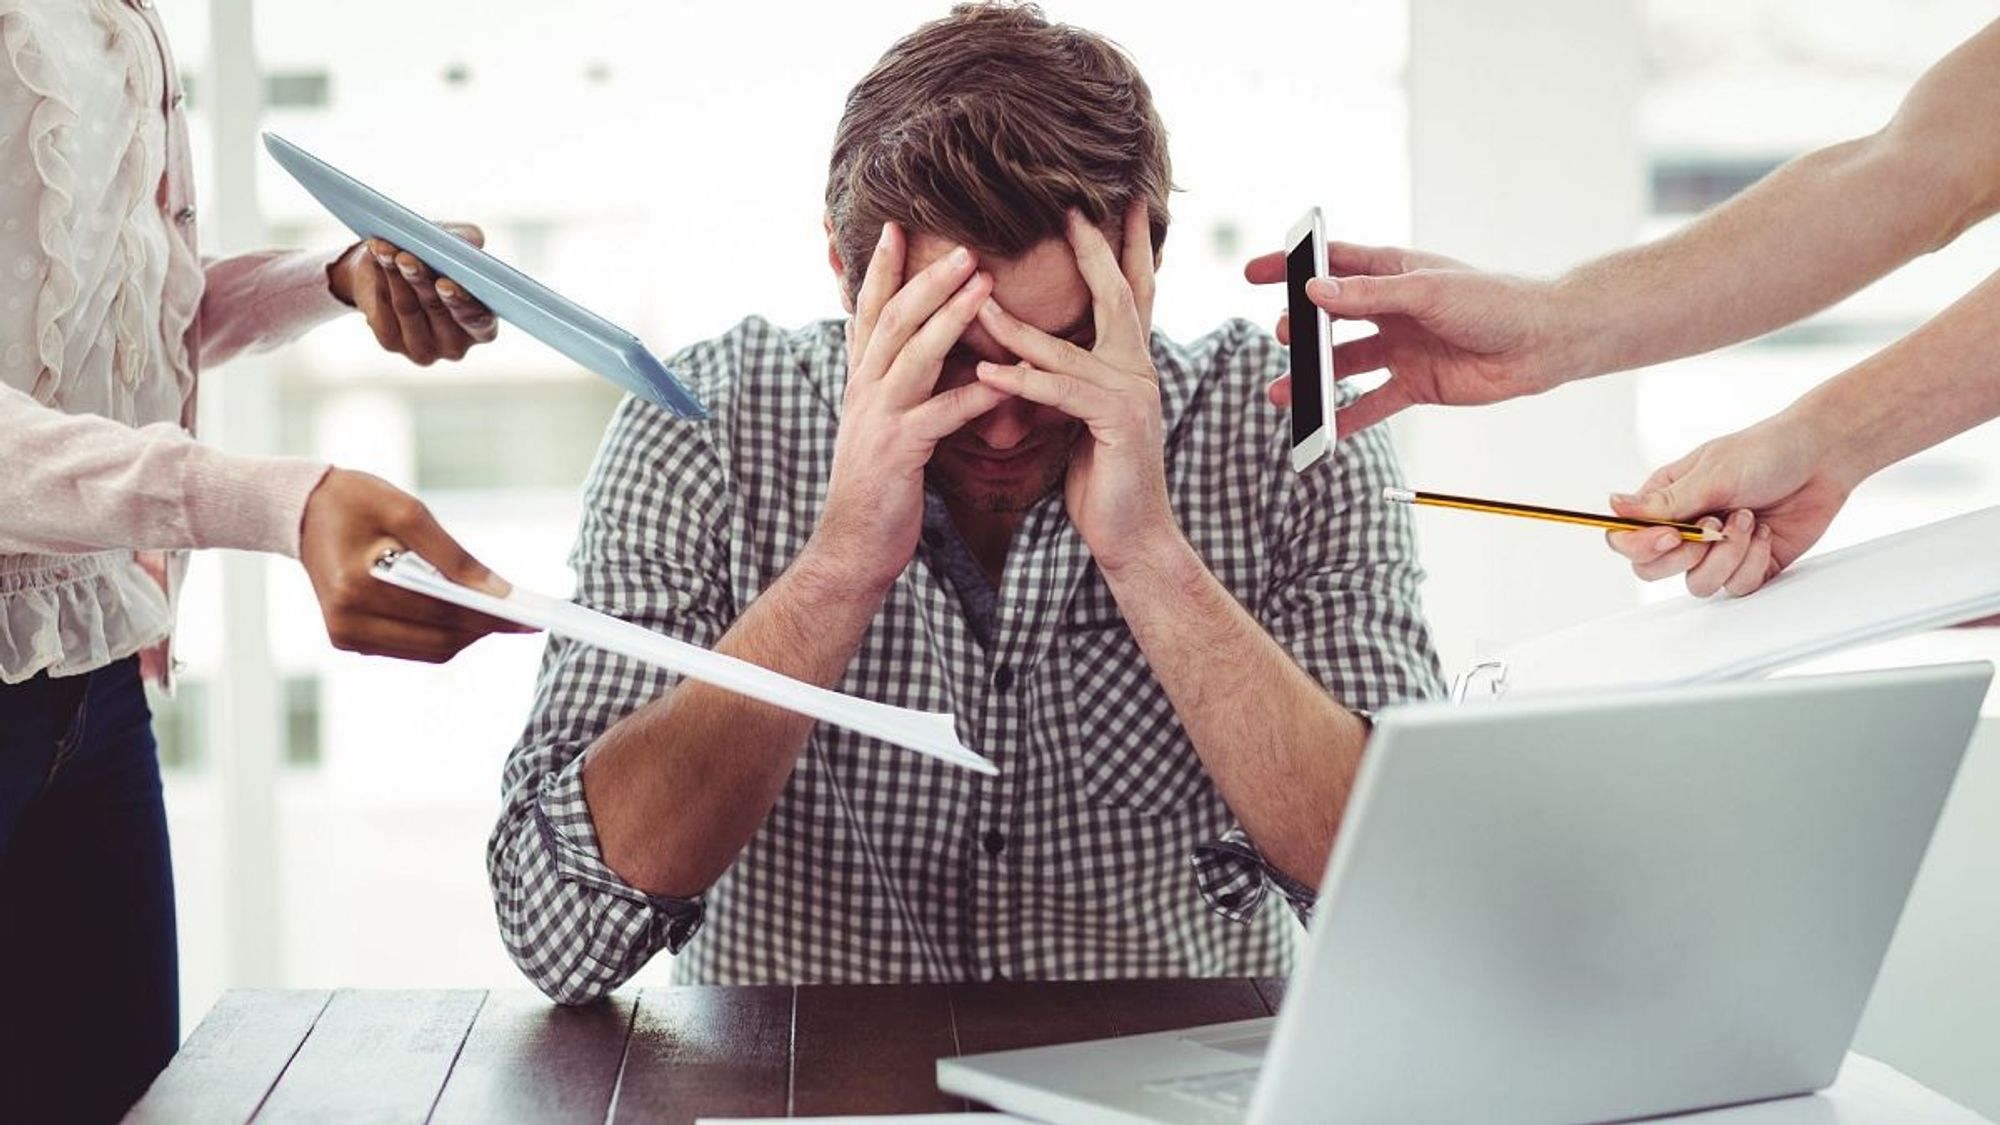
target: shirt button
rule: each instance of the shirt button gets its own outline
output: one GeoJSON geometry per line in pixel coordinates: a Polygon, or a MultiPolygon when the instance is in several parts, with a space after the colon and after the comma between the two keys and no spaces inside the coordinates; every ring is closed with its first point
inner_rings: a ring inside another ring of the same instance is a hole
{"type": "Polygon", "coordinates": [[[998,856],[1005,851],[1007,844],[1007,836],[996,830],[988,830],[981,839],[982,846],[988,855],[998,856]]]}
{"type": "Polygon", "coordinates": [[[179,209],[174,216],[176,222],[182,225],[186,225],[192,222],[196,214],[194,205],[186,205],[179,209]]]}
{"type": "Polygon", "coordinates": [[[171,95],[168,106],[172,109],[178,109],[182,107],[187,99],[184,91],[177,90],[171,95]]]}
{"type": "Polygon", "coordinates": [[[1003,665],[994,671],[991,682],[995,689],[1004,692],[1011,690],[1015,682],[1015,674],[1010,667],[1003,665]]]}

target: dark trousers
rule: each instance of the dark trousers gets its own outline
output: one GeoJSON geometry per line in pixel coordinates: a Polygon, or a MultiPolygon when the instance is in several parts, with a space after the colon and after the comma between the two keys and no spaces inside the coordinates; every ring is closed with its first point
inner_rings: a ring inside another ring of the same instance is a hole
{"type": "Polygon", "coordinates": [[[174,896],[159,765],[136,657],[86,675],[0,685],[0,1122],[116,1122],[141,1095],[178,1047],[178,993],[174,896]]]}

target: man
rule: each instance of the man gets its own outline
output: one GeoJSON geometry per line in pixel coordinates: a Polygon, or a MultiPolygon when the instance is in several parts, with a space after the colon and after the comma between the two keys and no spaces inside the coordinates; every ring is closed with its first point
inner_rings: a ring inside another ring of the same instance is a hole
{"type": "Polygon", "coordinates": [[[531,720],[506,769],[507,801],[489,852],[502,936],[525,973],[556,1000],[581,1003],[615,989],[659,949],[677,950],[680,980],[719,983],[1258,974],[1286,971],[1296,928],[1284,904],[1309,907],[1367,731],[1359,710],[1435,691],[1437,667],[1418,608],[1411,530],[1378,491],[1398,478],[1386,437],[1367,435],[1302,477],[1286,469],[1286,431],[1257,401],[1285,361],[1272,339],[1239,322],[1182,348],[1147,327],[1170,180],[1163,128],[1131,62],[1099,36],[1045,22],[1033,7],[971,4],[899,41],[853,91],[836,138],[826,198],[830,260],[852,318],[786,333],[754,318],[675,361],[715,411],[707,425],[682,424],[635,400],[621,406],[593,471],[574,559],[585,603],[794,676],[876,700],[957,713],[965,739],[1000,767],[987,779],[717,689],[559,640],[550,644],[531,720]]]}
{"type": "MultiPolygon", "coordinates": [[[[1342,433],[1361,430],[1415,404],[1480,405],[1547,391],[1568,381],[1655,364],[1757,337],[1829,306],[1919,255],[1942,247],[2000,210],[2000,20],[1996,20],[1927,70],[1881,131],[1803,155],[1671,236],[1585,263],[1552,282],[1499,276],[1426,252],[1344,245],[1329,247],[1334,277],[1309,284],[1311,299],[1337,317],[1374,320],[1380,332],[1336,349],[1335,364],[1343,376],[1386,368],[1393,376],[1338,417],[1342,433]]],[[[1621,516],[1694,521],[1731,532],[1723,542],[1691,543],[1665,532],[1612,533],[1610,543],[1647,581],[1683,574],[1690,593],[1749,595],[1820,539],[1854,488],[1877,471],[2000,414],[2000,273],[1919,328],[1811,391],[1776,416],[1710,442],[1656,471],[1632,494],[1610,498],[1621,516]]],[[[1277,284],[1285,278],[1281,252],[1249,263],[1250,280],[1277,284]]],[[[1273,386],[1273,401],[1288,402],[1288,384],[1273,386]]]]}

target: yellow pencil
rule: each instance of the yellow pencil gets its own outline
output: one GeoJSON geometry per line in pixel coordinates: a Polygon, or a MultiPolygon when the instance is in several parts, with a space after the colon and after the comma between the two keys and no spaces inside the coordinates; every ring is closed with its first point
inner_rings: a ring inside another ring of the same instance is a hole
{"type": "Polygon", "coordinates": [[[1523,504],[1470,498],[1390,487],[1383,490],[1384,499],[1392,502],[1440,507],[1540,519],[1595,527],[1615,531],[1626,531],[1662,528],[1677,532],[1683,540],[1698,542],[1718,542],[1728,538],[1724,533],[1708,529],[1697,524],[1668,521],[1649,521],[1523,504]]]}

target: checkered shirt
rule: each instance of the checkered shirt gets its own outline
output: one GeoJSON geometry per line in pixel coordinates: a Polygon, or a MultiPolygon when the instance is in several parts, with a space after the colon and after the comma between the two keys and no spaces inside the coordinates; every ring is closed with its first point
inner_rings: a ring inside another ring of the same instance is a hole
{"type": "MultiPolygon", "coordinates": [[[[532,982],[559,1001],[584,1002],[614,990],[662,948],[676,952],[675,979],[708,984],[1273,975],[1288,971],[1309,892],[1268,869],[1220,797],[1055,492],[1027,513],[1009,550],[992,645],[977,640],[959,597],[923,549],[894,585],[837,688],[865,698],[957,715],[963,740],[1000,767],[990,779],[824,723],[814,727],[778,803],[731,868],[698,900],[653,897],[622,882],[603,862],[581,784],[582,751],[617,721],[675,686],[672,673],[577,643],[550,638],[529,723],[505,766],[503,811],[489,843],[489,869],[504,943],[532,982]]],[[[1407,514],[1378,496],[1400,479],[1385,427],[1354,436],[1304,475],[1288,469],[1288,418],[1263,400],[1263,385],[1288,366],[1279,344],[1239,320],[1183,348],[1155,332],[1151,351],[1161,377],[1169,489],[1181,528],[1218,579],[1334,698],[1357,711],[1438,693],[1442,683],[1417,596],[1421,576],[1407,514]]],[[[804,548],[826,492],[846,374],[843,321],[786,331],[753,318],[675,358],[672,365],[713,410],[709,422],[685,422],[629,397],[614,416],[589,478],[573,561],[580,603],[708,647],[804,548]]]]}

